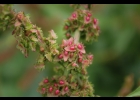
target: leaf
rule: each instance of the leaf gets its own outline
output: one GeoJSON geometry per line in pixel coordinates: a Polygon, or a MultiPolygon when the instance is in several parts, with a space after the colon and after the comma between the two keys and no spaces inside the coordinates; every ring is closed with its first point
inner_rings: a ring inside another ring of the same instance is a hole
{"type": "Polygon", "coordinates": [[[30,38],[32,41],[37,42],[38,42],[38,40],[33,34],[30,38]]]}
{"type": "Polygon", "coordinates": [[[29,43],[29,44],[32,51],[36,51],[36,44],[32,42],[29,43]]]}
{"type": "Polygon", "coordinates": [[[51,35],[50,36],[54,39],[56,39],[57,38],[56,33],[52,30],[50,31],[49,31],[51,35]]]}
{"type": "Polygon", "coordinates": [[[33,25],[32,24],[28,22],[28,24],[27,22],[25,26],[27,31],[28,30],[29,30],[33,28],[33,25]]]}
{"type": "Polygon", "coordinates": [[[44,56],[50,61],[52,61],[52,57],[50,53],[49,53],[44,56]]]}
{"type": "Polygon", "coordinates": [[[138,88],[128,95],[125,97],[135,97],[140,96],[140,85],[138,88]]]}

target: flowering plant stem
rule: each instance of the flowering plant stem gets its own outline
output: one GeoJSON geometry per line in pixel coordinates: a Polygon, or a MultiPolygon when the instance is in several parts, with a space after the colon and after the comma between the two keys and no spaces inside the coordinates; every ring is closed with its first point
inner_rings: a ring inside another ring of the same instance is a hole
{"type": "Polygon", "coordinates": [[[12,33],[18,42],[17,47],[25,56],[26,57],[28,57],[29,51],[30,50],[39,52],[39,56],[35,65],[35,68],[41,71],[45,68],[45,62],[47,61],[51,62],[55,64],[59,64],[59,66],[53,66],[54,70],[56,73],[53,77],[49,78],[47,77],[42,80],[39,85],[38,91],[44,96],[66,97],[75,96],[95,96],[92,84],[88,81],[87,68],[89,66],[92,64],[93,56],[92,54],[87,54],[85,48],[85,47],[83,43],[93,42],[91,41],[96,40],[99,35],[100,29],[99,31],[98,21],[96,18],[92,18],[92,14],[90,10],[91,8],[91,4],[85,5],[85,10],[80,9],[80,4],[76,5],[73,5],[76,9],[72,14],[66,21],[64,28],[66,32],[66,38],[68,39],[63,39],[61,44],[56,43],[57,37],[56,33],[52,30],[50,30],[48,35],[47,37],[43,36],[43,32],[42,32],[41,28],[40,28],[33,24],[31,22],[28,15],[24,14],[24,12],[20,12],[16,13],[16,12],[12,10],[11,5],[1,4],[0,7],[0,11],[2,12],[0,16],[0,23],[4,26],[0,27],[0,28],[5,29],[4,30],[10,26],[14,28],[13,32],[12,33]]]}

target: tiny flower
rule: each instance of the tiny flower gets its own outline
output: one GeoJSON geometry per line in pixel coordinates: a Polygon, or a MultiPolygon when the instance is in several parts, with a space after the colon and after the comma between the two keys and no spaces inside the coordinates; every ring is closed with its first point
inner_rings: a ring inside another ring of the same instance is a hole
{"type": "Polygon", "coordinates": [[[70,18],[70,19],[74,20],[77,19],[78,15],[77,17],[77,12],[73,12],[70,18]]]}
{"type": "Polygon", "coordinates": [[[61,48],[62,47],[64,47],[72,45],[74,43],[74,39],[71,37],[70,39],[66,40],[62,40],[61,48]]]}
{"type": "Polygon", "coordinates": [[[92,15],[89,11],[87,14],[88,17],[91,17],[92,15]]]}
{"type": "Polygon", "coordinates": [[[53,85],[56,87],[59,85],[56,83],[53,85]]]}
{"type": "Polygon", "coordinates": [[[69,57],[69,55],[68,51],[65,50],[63,53],[63,57],[64,61],[67,61],[69,57]]]}
{"type": "Polygon", "coordinates": [[[81,63],[82,62],[82,58],[78,58],[78,62],[81,63]]]}
{"type": "Polygon", "coordinates": [[[53,87],[49,87],[49,92],[51,93],[53,91],[53,87]]]}
{"type": "Polygon", "coordinates": [[[63,85],[64,83],[63,79],[62,81],[61,79],[59,82],[60,85],[63,85]]]}
{"type": "Polygon", "coordinates": [[[45,94],[46,88],[42,88],[42,94],[45,94]]]}
{"type": "Polygon", "coordinates": [[[60,92],[61,91],[57,90],[55,91],[55,95],[58,95],[60,92]]]}
{"type": "Polygon", "coordinates": [[[69,88],[68,87],[67,85],[64,89],[65,92],[67,92],[69,88]]]}
{"type": "Polygon", "coordinates": [[[78,67],[78,66],[74,61],[72,64],[73,67],[78,67]]]}
{"type": "Polygon", "coordinates": [[[67,41],[68,45],[72,45],[74,42],[74,38],[72,37],[68,40],[67,41]]]}
{"type": "Polygon", "coordinates": [[[89,60],[83,60],[82,63],[83,65],[88,66],[89,66],[90,63],[89,60]]]}
{"type": "Polygon", "coordinates": [[[23,13],[24,12],[19,12],[17,15],[17,19],[22,20],[24,16],[23,13]]]}
{"type": "Polygon", "coordinates": [[[42,88],[42,91],[45,91],[46,89],[47,88],[42,88]]]}
{"type": "Polygon", "coordinates": [[[64,29],[67,30],[68,28],[67,24],[66,26],[65,24],[64,29]]]}
{"type": "Polygon", "coordinates": [[[69,46],[68,46],[64,48],[66,51],[70,51],[71,52],[76,51],[75,46],[73,45],[69,46]]]}
{"type": "Polygon", "coordinates": [[[79,43],[77,46],[78,50],[82,53],[85,53],[85,50],[83,44],[79,43]]]}
{"type": "Polygon", "coordinates": [[[61,55],[60,53],[58,56],[59,59],[62,59],[63,57],[62,53],[61,55]]]}
{"type": "Polygon", "coordinates": [[[84,21],[87,25],[91,20],[92,19],[88,16],[85,16],[84,21]]]}
{"type": "Polygon", "coordinates": [[[75,46],[71,46],[70,49],[71,50],[75,50],[75,46]]]}
{"type": "Polygon", "coordinates": [[[64,55],[67,56],[68,55],[68,51],[64,51],[64,55]]]}
{"type": "Polygon", "coordinates": [[[44,83],[48,83],[49,81],[50,80],[46,79],[45,78],[44,83]]]}
{"type": "Polygon", "coordinates": [[[95,17],[93,20],[94,25],[97,25],[98,23],[98,21],[95,17]]]}
{"type": "Polygon", "coordinates": [[[79,55],[82,56],[82,52],[79,52],[79,55]]]}
{"type": "Polygon", "coordinates": [[[91,54],[87,56],[89,60],[93,60],[93,55],[91,54]]]}
{"type": "Polygon", "coordinates": [[[72,16],[74,18],[76,18],[76,13],[73,13],[72,16]]]}
{"type": "Polygon", "coordinates": [[[82,45],[80,44],[77,45],[78,49],[82,49],[82,45]]]}
{"type": "Polygon", "coordinates": [[[88,15],[86,18],[87,23],[88,22],[90,21],[90,17],[88,15]]]}
{"type": "Polygon", "coordinates": [[[68,33],[65,34],[67,38],[70,38],[72,36],[68,33]]]}

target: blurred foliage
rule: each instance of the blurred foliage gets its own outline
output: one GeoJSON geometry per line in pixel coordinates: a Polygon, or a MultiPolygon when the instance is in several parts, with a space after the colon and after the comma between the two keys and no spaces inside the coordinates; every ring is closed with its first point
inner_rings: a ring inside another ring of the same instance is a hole
{"type": "MultiPolygon", "coordinates": [[[[96,4],[92,9],[94,16],[99,20],[99,24],[101,31],[98,41],[88,45],[86,45],[86,51],[94,54],[94,60],[92,65],[88,69],[89,76],[89,80],[94,84],[95,94],[102,96],[118,96],[119,91],[124,87],[125,80],[128,75],[133,74],[133,79],[131,83],[133,83],[133,87],[130,91],[134,90],[136,88],[140,85],[140,44],[139,45],[140,39],[140,4],[96,4]]],[[[28,58],[24,57],[19,50],[15,49],[11,52],[11,48],[15,48],[15,42],[14,38],[11,34],[10,30],[5,31],[0,31],[0,90],[0,96],[26,96],[30,97],[41,96],[37,91],[38,84],[46,76],[50,77],[53,73],[51,66],[54,66],[50,63],[46,63],[46,68],[43,72],[39,72],[34,69],[33,66],[36,61],[38,54],[31,51],[28,58]],[[9,51],[13,54],[9,54],[9,51]]],[[[59,44],[64,37],[65,37],[63,28],[64,22],[71,14],[74,10],[69,5],[65,4],[43,4],[29,5],[21,4],[23,5],[15,4],[13,7],[18,11],[25,11],[25,13],[29,14],[31,19],[33,23],[42,28],[46,35],[50,29],[54,29],[57,34],[59,38],[58,40],[59,44]]]]}

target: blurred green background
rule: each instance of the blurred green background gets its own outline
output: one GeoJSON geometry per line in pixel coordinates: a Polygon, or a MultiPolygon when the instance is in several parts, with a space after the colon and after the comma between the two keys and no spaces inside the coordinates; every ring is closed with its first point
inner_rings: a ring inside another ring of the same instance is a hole
{"type": "MultiPolygon", "coordinates": [[[[93,16],[99,20],[99,24],[101,31],[98,41],[86,46],[87,52],[91,52],[94,56],[94,60],[92,65],[88,69],[89,79],[94,85],[95,94],[101,96],[116,96],[125,95],[132,91],[140,85],[140,4],[98,4],[93,6],[92,13],[93,11],[93,16]]],[[[50,63],[46,63],[46,68],[43,72],[39,72],[35,70],[33,66],[36,61],[38,54],[30,51],[29,57],[25,58],[23,54],[18,50],[16,48],[16,42],[14,38],[11,34],[11,29],[4,32],[0,31],[0,96],[12,96],[21,97],[25,96],[29,97],[33,97],[42,96],[37,92],[38,84],[44,77],[48,76],[50,77],[53,73],[52,68],[50,63]]],[[[33,5],[25,4],[16,4],[12,7],[17,11],[23,11],[31,16],[29,17],[33,23],[42,28],[44,35],[48,33],[49,30],[53,29],[57,34],[59,38],[59,43],[64,37],[64,33],[63,28],[64,22],[71,14],[74,10],[67,4],[31,4],[33,5]]]]}

